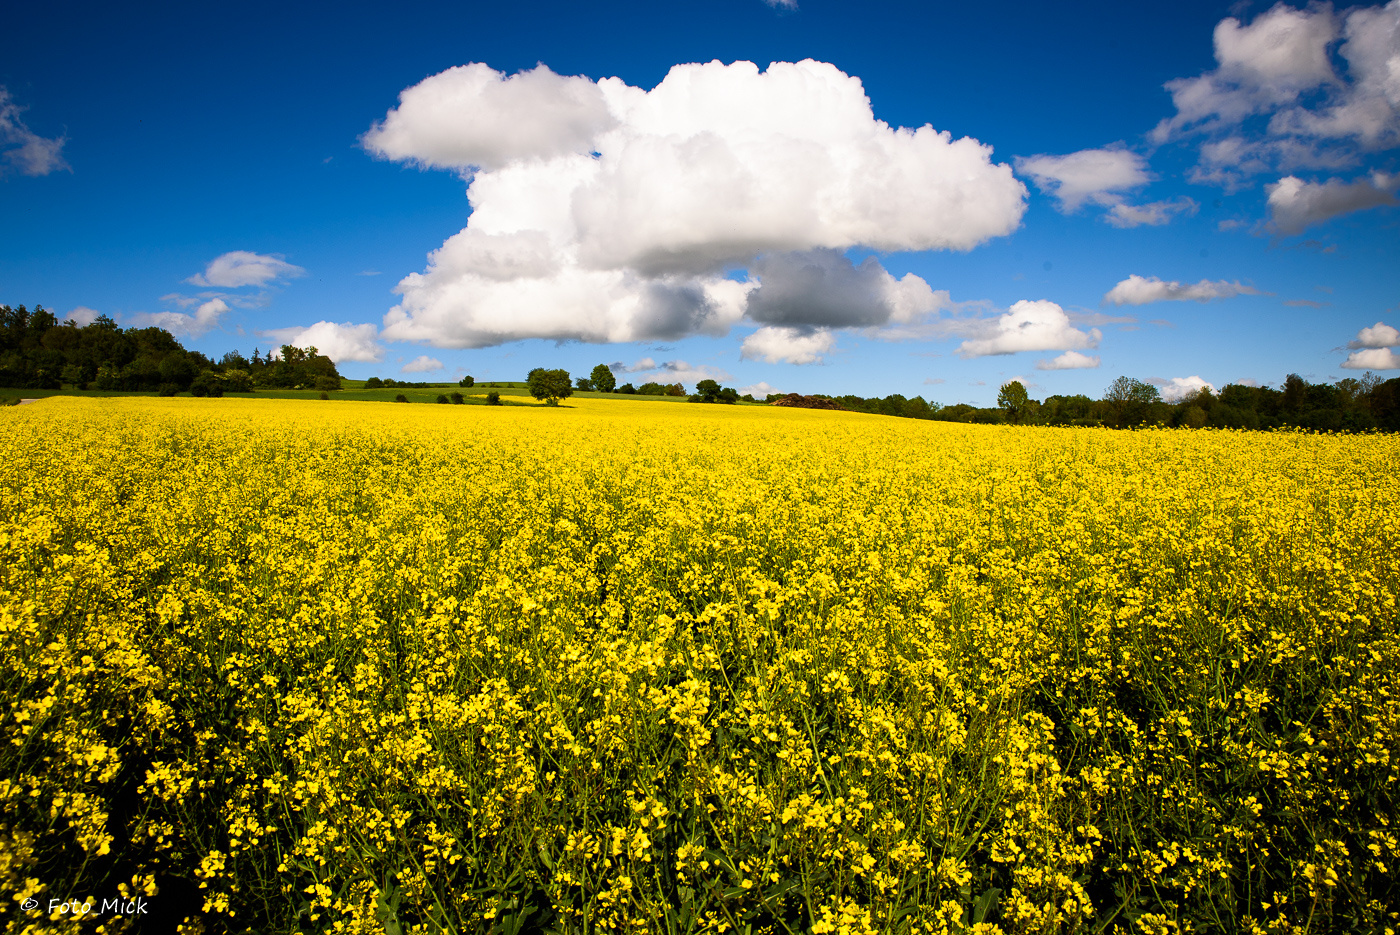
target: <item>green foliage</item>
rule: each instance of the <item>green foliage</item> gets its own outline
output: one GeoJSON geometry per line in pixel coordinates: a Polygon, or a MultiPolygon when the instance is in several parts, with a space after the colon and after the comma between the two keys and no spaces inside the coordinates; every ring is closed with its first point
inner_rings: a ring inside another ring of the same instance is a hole
{"type": "Polygon", "coordinates": [[[638,390],[630,382],[618,387],[615,391],[616,393],[623,394],[634,395],[638,393],[638,390]]]}
{"type": "Polygon", "coordinates": [[[438,394],[436,398],[436,403],[441,404],[450,404],[450,401],[447,395],[443,394],[438,394]]]}
{"type": "Polygon", "coordinates": [[[451,402],[453,404],[460,405],[464,403],[464,396],[459,392],[454,391],[450,396],[451,402]]]}
{"type": "Polygon", "coordinates": [[[616,380],[611,368],[604,364],[599,364],[592,369],[589,379],[594,389],[599,392],[608,393],[614,392],[616,385],[616,380]]]}
{"type": "Polygon", "coordinates": [[[473,387],[475,382],[473,377],[470,374],[462,378],[459,382],[459,386],[465,388],[469,388],[473,387]]]}
{"type": "Polygon", "coordinates": [[[531,370],[527,378],[527,389],[534,398],[544,401],[548,404],[557,404],[558,400],[569,397],[574,390],[568,370],[536,368],[531,370]]]}
{"type": "Polygon", "coordinates": [[[397,394],[394,401],[401,403],[408,403],[409,401],[405,394],[399,393],[401,394],[397,394]]]}
{"type": "Polygon", "coordinates": [[[690,396],[690,402],[734,404],[739,398],[737,391],[728,387],[723,387],[716,381],[712,379],[698,381],[696,394],[690,396]]]}
{"type": "Polygon", "coordinates": [[[579,377],[575,382],[576,389],[581,392],[591,392],[594,388],[592,382],[589,378],[579,377]]]}
{"type": "Polygon", "coordinates": [[[384,381],[376,375],[367,379],[364,383],[363,388],[366,389],[377,389],[384,386],[384,381]]]}
{"type": "Polygon", "coordinates": [[[501,393],[493,391],[487,393],[486,402],[488,406],[498,406],[502,405],[500,394],[501,393]]]}
{"type": "Polygon", "coordinates": [[[1031,402],[1027,390],[1021,382],[1013,380],[1001,385],[997,399],[997,405],[1005,411],[1006,421],[1015,424],[1023,421],[1031,402]]]}

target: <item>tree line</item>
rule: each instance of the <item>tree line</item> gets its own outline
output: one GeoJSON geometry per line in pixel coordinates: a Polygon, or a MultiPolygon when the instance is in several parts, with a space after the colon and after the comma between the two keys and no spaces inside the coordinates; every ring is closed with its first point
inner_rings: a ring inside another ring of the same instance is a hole
{"type": "Polygon", "coordinates": [[[221,395],[225,392],[251,392],[258,388],[310,388],[324,391],[341,389],[341,377],[333,361],[315,349],[283,345],[277,355],[255,349],[250,358],[231,350],[216,361],[197,351],[186,350],[167,330],[158,327],[122,328],[106,314],[81,327],[71,320],[62,322],[40,305],[30,311],[24,306],[0,305],[0,386],[31,389],[73,389],[154,391],[169,395],[187,391],[200,396],[221,395]]]}
{"type": "Polygon", "coordinates": [[[1035,400],[1018,380],[1001,386],[996,407],[978,407],[961,403],[945,406],[916,397],[908,399],[899,394],[867,399],[856,396],[829,397],[849,410],[901,417],[990,424],[1015,424],[1128,428],[1151,425],[1256,429],[1295,427],[1323,431],[1400,431],[1400,378],[1385,380],[1369,372],[1359,378],[1345,378],[1334,383],[1310,383],[1297,374],[1288,374],[1281,388],[1230,383],[1217,392],[1206,387],[1173,402],[1163,400],[1156,386],[1128,376],[1117,377],[1098,400],[1084,394],[1055,395],[1035,400]]]}

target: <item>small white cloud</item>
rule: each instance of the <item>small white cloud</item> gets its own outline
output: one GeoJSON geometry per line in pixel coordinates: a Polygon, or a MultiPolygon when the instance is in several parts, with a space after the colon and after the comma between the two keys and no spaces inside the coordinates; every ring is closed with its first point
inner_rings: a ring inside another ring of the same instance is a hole
{"type": "Polygon", "coordinates": [[[1060,306],[1048,300],[1021,300],[1012,305],[1008,311],[993,321],[981,323],[979,329],[984,336],[963,342],[957,351],[962,358],[1009,354],[1025,351],[1064,350],[1096,347],[1101,339],[1101,332],[1096,328],[1086,332],[1074,328],[1068,316],[1060,306]]]}
{"type": "Polygon", "coordinates": [[[1134,274],[1115,285],[1104,297],[1104,302],[1115,305],[1141,305],[1163,301],[1195,301],[1202,302],[1233,297],[1239,295],[1260,295],[1260,290],[1237,282],[1203,280],[1193,284],[1186,284],[1176,281],[1164,281],[1154,277],[1144,277],[1134,274]]]}
{"type": "Polygon", "coordinates": [[[212,260],[202,274],[197,274],[185,280],[195,285],[234,288],[265,285],[278,280],[298,277],[305,274],[305,270],[278,257],[246,251],[231,251],[212,260]]]}
{"type": "Polygon", "coordinates": [[[1182,214],[1187,215],[1194,215],[1200,206],[1192,199],[1184,196],[1176,199],[1156,202],[1140,205],[1133,205],[1122,202],[1113,205],[1105,216],[1105,220],[1111,225],[1120,228],[1130,228],[1140,226],[1161,226],[1169,223],[1173,216],[1182,214]]]}
{"type": "Polygon", "coordinates": [[[381,271],[377,270],[363,270],[356,274],[362,276],[369,277],[381,275],[381,271]]]}
{"type": "Polygon", "coordinates": [[[440,360],[424,355],[420,355],[401,368],[401,373],[422,373],[439,371],[445,368],[440,360]]]}
{"type": "Polygon", "coordinates": [[[776,9],[791,10],[798,10],[798,0],[762,0],[765,4],[776,9]]]}
{"type": "Polygon", "coordinates": [[[777,389],[765,381],[760,382],[737,389],[740,395],[751,395],[756,399],[761,400],[772,394],[779,392],[777,389]]]}
{"type": "Polygon", "coordinates": [[[1076,369],[1091,369],[1100,367],[1101,360],[1100,356],[1090,356],[1074,351],[1068,351],[1052,359],[1036,361],[1036,369],[1046,371],[1076,369]]]}
{"type": "Polygon", "coordinates": [[[741,348],[741,358],[746,359],[762,359],[769,363],[786,362],[799,365],[821,363],[824,355],[832,350],[835,345],[835,338],[830,330],[820,328],[811,330],[795,328],[765,326],[750,334],[744,341],[741,348]]]}
{"type": "Polygon", "coordinates": [[[90,308],[83,306],[78,306],[68,313],[65,320],[72,320],[79,326],[86,326],[96,320],[102,313],[90,308]]]}
{"type": "Polygon", "coordinates": [[[1373,326],[1361,329],[1356,338],[1348,343],[1347,347],[1353,349],[1390,347],[1400,345],[1400,330],[1382,322],[1378,322],[1373,326]]]}
{"type": "Polygon", "coordinates": [[[383,348],[377,342],[377,329],[371,324],[334,323],[327,321],[321,321],[307,327],[295,327],[258,332],[262,335],[273,338],[281,343],[303,348],[314,347],[321,353],[337,363],[348,361],[363,362],[377,362],[382,358],[383,348]]]}
{"type": "Polygon", "coordinates": [[[1194,375],[1189,377],[1178,377],[1167,380],[1151,379],[1147,382],[1156,384],[1163,400],[1170,403],[1178,402],[1193,395],[1203,389],[1208,389],[1213,393],[1217,391],[1214,385],[1209,383],[1198,376],[1194,375]]]}
{"type": "Polygon", "coordinates": [[[946,383],[945,378],[940,378],[928,377],[923,380],[924,385],[940,385],[946,383]]]}
{"type": "Polygon", "coordinates": [[[1072,214],[1086,203],[1117,204],[1121,193],[1147,184],[1151,179],[1146,170],[1146,161],[1142,156],[1124,149],[1107,148],[1083,150],[1065,155],[1039,155],[1015,159],[1017,171],[1031,178],[1042,192],[1053,195],[1057,200],[1061,211],[1072,214]]]}
{"type": "Polygon", "coordinates": [[[207,333],[218,325],[220,317],[230,310],[230,306],[222,298],[214,297],[200,303],[193,314],[167,311],[152,313],[138,313],[130,317],[134,326],[141,327],[162,327],[173,335],[197,338],[207,333]]]}
{"type": "Polygon", "coordinates": [[[1400,369],[1400,357],[1390,348],[1373,348],[1362,350],[1353,351],[1341,365],[1342,368],[1360,370],[1395,370],[1400,369]]]}
{"type": "Polygon", "coordinates": [[[45,138],[32,132],[20,118],[23,108],[14,103],[7,88],[0,86],[0,158],[25,176],[43,176],[59,170],[71,170],[60,154],[67,137],[45,138]]]}
{"type": "Polygon", "coordinates": [[[1347,183],[1336,177],[1321,183],[1307,182],[1290,175],[1267,187],[1270,218],[1269,226],[1277,233],[1286,236],[1299,234],[1308,228],[1337,216],[1374,207],[1397,204],[1394,193],[1400,178],[1377,173],[1368,178],[1347,183]]]}

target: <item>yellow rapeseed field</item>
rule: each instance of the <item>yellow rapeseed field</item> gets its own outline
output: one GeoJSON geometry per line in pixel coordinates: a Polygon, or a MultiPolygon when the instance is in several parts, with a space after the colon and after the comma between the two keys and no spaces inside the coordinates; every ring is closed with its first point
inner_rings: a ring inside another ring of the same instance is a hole
{"type": "Polygon", "coordinates": [[[58,398],[0,413],[0,916],[7,932],[133,932],[158,915],[190,932],[1134,932],[1395,931],[1399,922],[1400,666],[1395,604],[1400,577],[1400,437],[988,427],[797,410],[590,399],[555,409],[292,401],[58,398]]]}

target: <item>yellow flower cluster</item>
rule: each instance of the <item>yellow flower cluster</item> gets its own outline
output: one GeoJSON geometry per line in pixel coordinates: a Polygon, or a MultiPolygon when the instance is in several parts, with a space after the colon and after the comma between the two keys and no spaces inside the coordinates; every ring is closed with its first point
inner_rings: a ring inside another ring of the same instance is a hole
{"type": "Polygon", "coordinates": [[[54,899],[140,896],[187,931],[348,932],[1286,932],[1399,929],[1400,648],[1395,603],[1400,584],[1400,439],[1390,436],[985,427],[801,410],[584,399],[564,408],[387,406],[266,400],[54,399],[0,412],[0,911],[7,932],[119,931],[142,920],[49,910],[54,899]]]}

